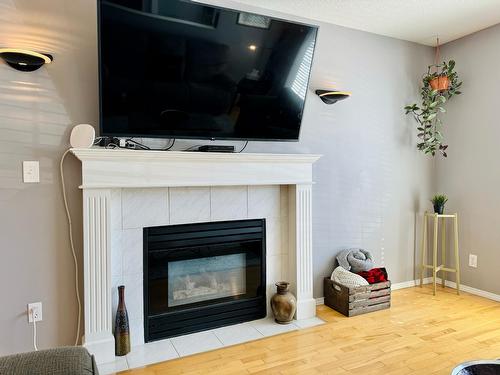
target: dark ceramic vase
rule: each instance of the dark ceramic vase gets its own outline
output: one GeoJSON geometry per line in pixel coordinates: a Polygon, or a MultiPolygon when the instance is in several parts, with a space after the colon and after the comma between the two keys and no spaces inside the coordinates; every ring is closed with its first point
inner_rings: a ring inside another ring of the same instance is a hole
{"type": "Polygon", "coordinates": [[[121,356],[125,355],[130,352],[130,339],[129,324],[128,315],[125,303],[125,287],[122,285],[118,287],[119,297],[119,301],[117,310],[116,315],[114,337],[115,335],[115,352],[116,356],[121,356]]]}
{"type": "Polygon", "coordinates": [[[441,215],[444,213],[444,205],[434,205],[434,212],[441,215]]]}
{"type": "Polygon", "coordinates": [[[289,291],[289,287],[290,283],[286,282],[279,282],[275,284],[277,288],[277,292],[271,299],[271,308],[275,318],[275,321],[280,324],[286,324],[291,323],[295,314],[296,310],[296,299],[294,295],[289,291]]]}

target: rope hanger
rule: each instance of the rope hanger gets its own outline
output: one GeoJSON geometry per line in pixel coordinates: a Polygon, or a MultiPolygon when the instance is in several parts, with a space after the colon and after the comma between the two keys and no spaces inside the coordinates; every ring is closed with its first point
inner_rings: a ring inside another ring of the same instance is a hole
{"type": "Polygon", "coordinates": [[[436,46],[435,57],[435,64],[436,74],[438,71],[438,66],[440,62],[440,48],[439,37],[436,37],[437,42],[436,46]]]}

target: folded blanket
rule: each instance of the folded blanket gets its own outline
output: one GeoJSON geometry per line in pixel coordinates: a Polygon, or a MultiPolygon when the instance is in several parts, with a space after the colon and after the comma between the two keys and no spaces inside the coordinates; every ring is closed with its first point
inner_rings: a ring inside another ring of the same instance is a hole
{"type": "Polygon", "coordinates": [[[359,272],[358,275],[359,275],[365,279],[369,284],[373,284],[388,281],[388,276],[387,272],[385,268],[374,268],[368,271],[359,272]]]}
{"type": "Polygon", "coordinates": [[[370,252],[362,249],[352,248],[353,249],[342,250],[337,256],[337,260],[340,266],[349,271],[356,273],[370,270],[374,267],[373,258],[370,252]]]}
{"type": "Polygon", "coordinates": [[[332,280],[342,285],[349,287],[356,287],[369,285],[369,283],[362,277],[354,273],[350,272],[343,268],[344,267],[339,266],[332,272],[331,279],[332,280]]]}

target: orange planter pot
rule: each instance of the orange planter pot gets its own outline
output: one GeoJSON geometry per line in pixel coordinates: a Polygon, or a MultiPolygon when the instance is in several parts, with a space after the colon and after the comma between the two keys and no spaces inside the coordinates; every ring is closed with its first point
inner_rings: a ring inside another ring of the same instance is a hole
{"type": "Polygon", "coordinates": [[[430,80],[429,84],[433,90],[444,91],[448,90],[450,83],[448,76],[444,75],[442,75],[430,80]]]}

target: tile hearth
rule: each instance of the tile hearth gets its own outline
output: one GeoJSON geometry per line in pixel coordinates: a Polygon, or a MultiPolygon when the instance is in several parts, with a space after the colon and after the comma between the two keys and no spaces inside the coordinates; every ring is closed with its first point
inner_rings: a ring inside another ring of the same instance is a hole
{"type": "Polygon", "coordinates": [[[263,319],[181,336],[136,346],[133,347],[131,353],[123,357],[116,357],[115,361],[98,365],[99,372],[103,375],[165,361],[200,353],[218,349],[225,347],[244,343],[275,335],[319,325],[325,322],[315,316],[314,318],[295,320],[290,325],[281,325],[276,323],[270,318],[263,319]]]}

